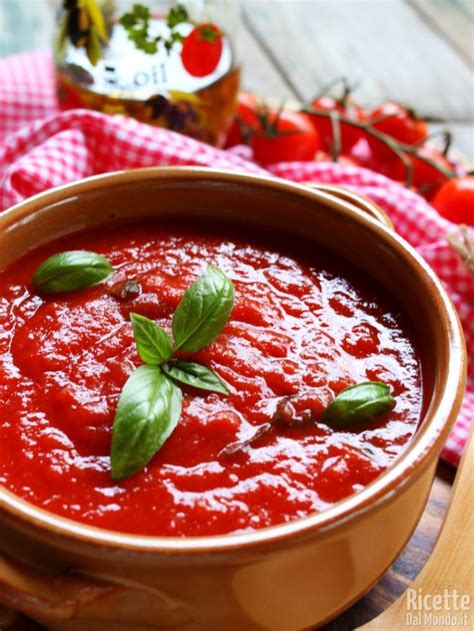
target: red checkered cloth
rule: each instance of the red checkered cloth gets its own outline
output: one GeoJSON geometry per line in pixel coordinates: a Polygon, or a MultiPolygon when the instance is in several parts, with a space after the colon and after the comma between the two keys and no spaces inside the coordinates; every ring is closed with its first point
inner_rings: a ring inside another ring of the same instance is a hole
{"type": "Polygon", "coordinates": [[[444,459],[456,466],[463,449],[474,412],[474,280],[456,252],[446,242],[445,236],[454,230],[455,226],[439,216],[425,200],[385,177],[361,168],[330,163],[307,162],[274,164],[266,171],[252,162],[249,148],[239,147],[224,152],[178,134],[146,125],[122,116],[108,116],[86,110],[74,110],[60,114],[56,102],[52,61],[48,53],[34,53],[14,56],[0,61],[0,167],[1,189],[0,210],[51,187],[103,172],[149,166],[190,165],[209,166],[255,173],[268,173],[297,182],[309,181],[341,184],[361,193],[379,204],[390,216],[398,233],[411,243],[429,263],[443,282],[457,308],[462,321],[469,351],[469,369],[468,386],[461,412],[442,454],[444,459]]]}

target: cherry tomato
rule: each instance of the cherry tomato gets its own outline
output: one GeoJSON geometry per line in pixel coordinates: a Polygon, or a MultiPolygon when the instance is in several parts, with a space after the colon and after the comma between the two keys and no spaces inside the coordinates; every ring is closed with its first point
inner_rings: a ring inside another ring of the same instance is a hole
{"type": "MultiPolygon", "coordinates": [[[[314,100],[311,104],[311,109],[318,110],[325,113],[333,111],[337,112],[341,115],[358,122],[364,121],[367,116],[365,110],[349,97],[339,100],[327,95],[324,95],[314,100]]],[[[309,114],[312,122],[320,135],[321,145],[329,153],[334,142],[333,126],[330,118],[309,114]]],[[[355,127],[342,123],[341,126],[341,143],[343,152],[348,152],[361,136],[363,132],[355,127]]]]}
{"type": "Polygon", "coordinates": [[[285,161],[300,161],[313,160],[316,153],[320,146],[319,135],[307,115],[299,112],[287,111],[278,112],[272,110],[267,113],[266,124],[255,134],[251,136],[250,143],[254,153],[255,160],[264,164],[285,161]]]}
{"type": "Polygon", "coordinates": [[[202,77],[211,74],[216,68],[221,57],[223,45],[223,39],[221,31],[214,25],[210,23],[205,23],[197,26],[186,36],[183,42],[181,53],[181,59],[184,67],[191,76],[202,77]]]}
{"type": "MultiPolygon", "coordinates": [[[[373,121],[372,127],[376,130],[403,144],[412,145],[426,140],[428,132],[426,122],[417,118],[414,113],[400,103],[394,102],[386,102],[372,112],[369,120],[373,121]],[[385,120],[376,121],[387,116],[385,120]]],[[[368,135],[367,138],[372,154],[368,167],[397,181],[404,181],[406,170],[403,163],[387,145],[375,137],[368,135]]],[[[423,167],[417,164],[417,168],[421,173],[421,179],[430,179],[429,173],[423,174],[423,167]]]]}
{"type": "MultiPolygon", "coordinates": [[[[409,154],[405,154],[407,159],[412,164],[412,188],[428,200],[432,199],[437,190],[449,177],[435,167],[421,158],[427,158],[446,170],[453,172],[452,165],[436,146],[427,144],[421,147],[418,151],[419,157],[409,154]]],[[[407,176],[407,170],[403,161],[391,150],[376,138],[370,138],[370,147],[372,151],[372,155],[366,166],[372,170],[382,174],[398,182],[405,183],[407,176]]]]}
{"type": "Polygon", "coordinates": [[[396,153],[380,140],[367,134],[366,139],[368,147],[368,156],[365,165],[369,169],[387,176],[394,180],[403,182],[405,179],[405,169],[403,161],[398,157],[396,153]]]}
{"type": "MultiPolygon", "coordinates": [[[[449,180],[448,176],[441,172],[433,166],[415,156],[410,156],[413,168],[413,178],[412,182],[415,189],[428,200],[432,199],[437,191],[443,184],[449,180]]],[[[435,162],[442,167],[452,173],[452,166],[448,159],[434,146],[428,144],[420,148],[419,153],[421,157],[427,158],[435,162]]]]}
{"type": "Polygon", "coordinates": [[[471,175],[452,179],[442,185],[433,198],[432,204],[441,215],[450,221],[457,223],[462,223],[474,226],[474,176],[471,175]]]}
{"type": "Polygon", "coordinates": [[[375,129],[407,145],[412,145],[423,141],[427,138],[428,130],[426,122],[415,115],[413,111],[398,102],[386,102],[381,105],[372,112],[370,116],[370,120],[374,121],[372,125],[375,129]],[[377,122],[377,119],[384,119],[377,122]]]}
{"type": "Polygon", "coordinates": [[[258,99],[254,94],[242,92],[237,95],[236,115],[233,121],[226,140],[225,147],[230,147],[247,142],[246,135],[246,127],[248,130],[258,128],[257,109],[258,111],[258,99]]]}

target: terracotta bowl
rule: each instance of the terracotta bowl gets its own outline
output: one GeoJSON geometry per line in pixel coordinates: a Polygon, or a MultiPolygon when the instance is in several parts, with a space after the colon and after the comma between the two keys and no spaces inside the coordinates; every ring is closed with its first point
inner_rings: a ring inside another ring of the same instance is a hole
{"type": "Polygon", "coordinates": [[[27,615],[53,630],[140,631],[155,629],[206,630],[210,629],[290,631],[319,625],[340,613],[371,587],[395,559],[411,535],[424,508],[434,476],[438,455],[460,407],[465,377],[465,350],[458,318],[438,279],[412,248],[394,233],[382,211],[358,195],[328,187],[311,189],[275,179],[193,168],[155,168],[100,176],[58,188],[18,204],[0,216],[0,268],[27,251],[58,236],[102,224],[184,213],[200,218],[230,219],[249,226],[284,230],[292,240],[302,236],[324,246],[388,288],[412,321],[421,348],[426,394],[425,416],[416,437],[396,463],[366,488],[322,513],[246,534],[195,538],[174,538],[134,536],[91,527],[48,513],[1,489],[0,498],[0,603],[27,615]]]}

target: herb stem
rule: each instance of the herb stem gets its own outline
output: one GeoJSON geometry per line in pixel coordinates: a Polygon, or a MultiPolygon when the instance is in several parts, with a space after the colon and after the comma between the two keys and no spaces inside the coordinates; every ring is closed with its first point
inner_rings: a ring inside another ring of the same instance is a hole
{"type": "Polygon", "coordinates": [[[390,149],[403,163],[405,167],[405,182],[407,186],[411,186],[413,177],[413,166],[406,154],[414,156],[419,160],[432,167],[446,177],[451,179],[457,176],[455,171],[437,163],[436,161],[420,153],[417,146],[407,145],[396,140],[372,127],[373,121],[368,121],[360,122],[347,117],[336,111],[327,112],[322,110],[316,109],[306,105],[301,111],[312,116],[331,119],[332,123],[336,117],[338,122],[364,131],[368,135],[378,140],[390,149]]]}

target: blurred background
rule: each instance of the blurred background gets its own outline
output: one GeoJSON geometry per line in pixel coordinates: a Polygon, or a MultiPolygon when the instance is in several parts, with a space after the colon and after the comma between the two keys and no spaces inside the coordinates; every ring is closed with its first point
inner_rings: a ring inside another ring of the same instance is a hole
{"type": "MultiPolygon", "coordinates": [[[[342,75],[358,85],[356,93],[358,101],[370,108],[385,100],[396,99],[414,107],[420,114],[445,120],[446,124],[436,124],[434,128],[448,126],[453,134],[455,147],[470,160],[474,159],[474,2],[467,0],[251,0],[240,2],[240,20],[234,37],[242,64],[244,89],[279,99],[308,101],[329,81],[342,75]]],[[[28,50],[50,47],[60,0],[0,0],[0,55],[4,56],[28,50]]]]}

